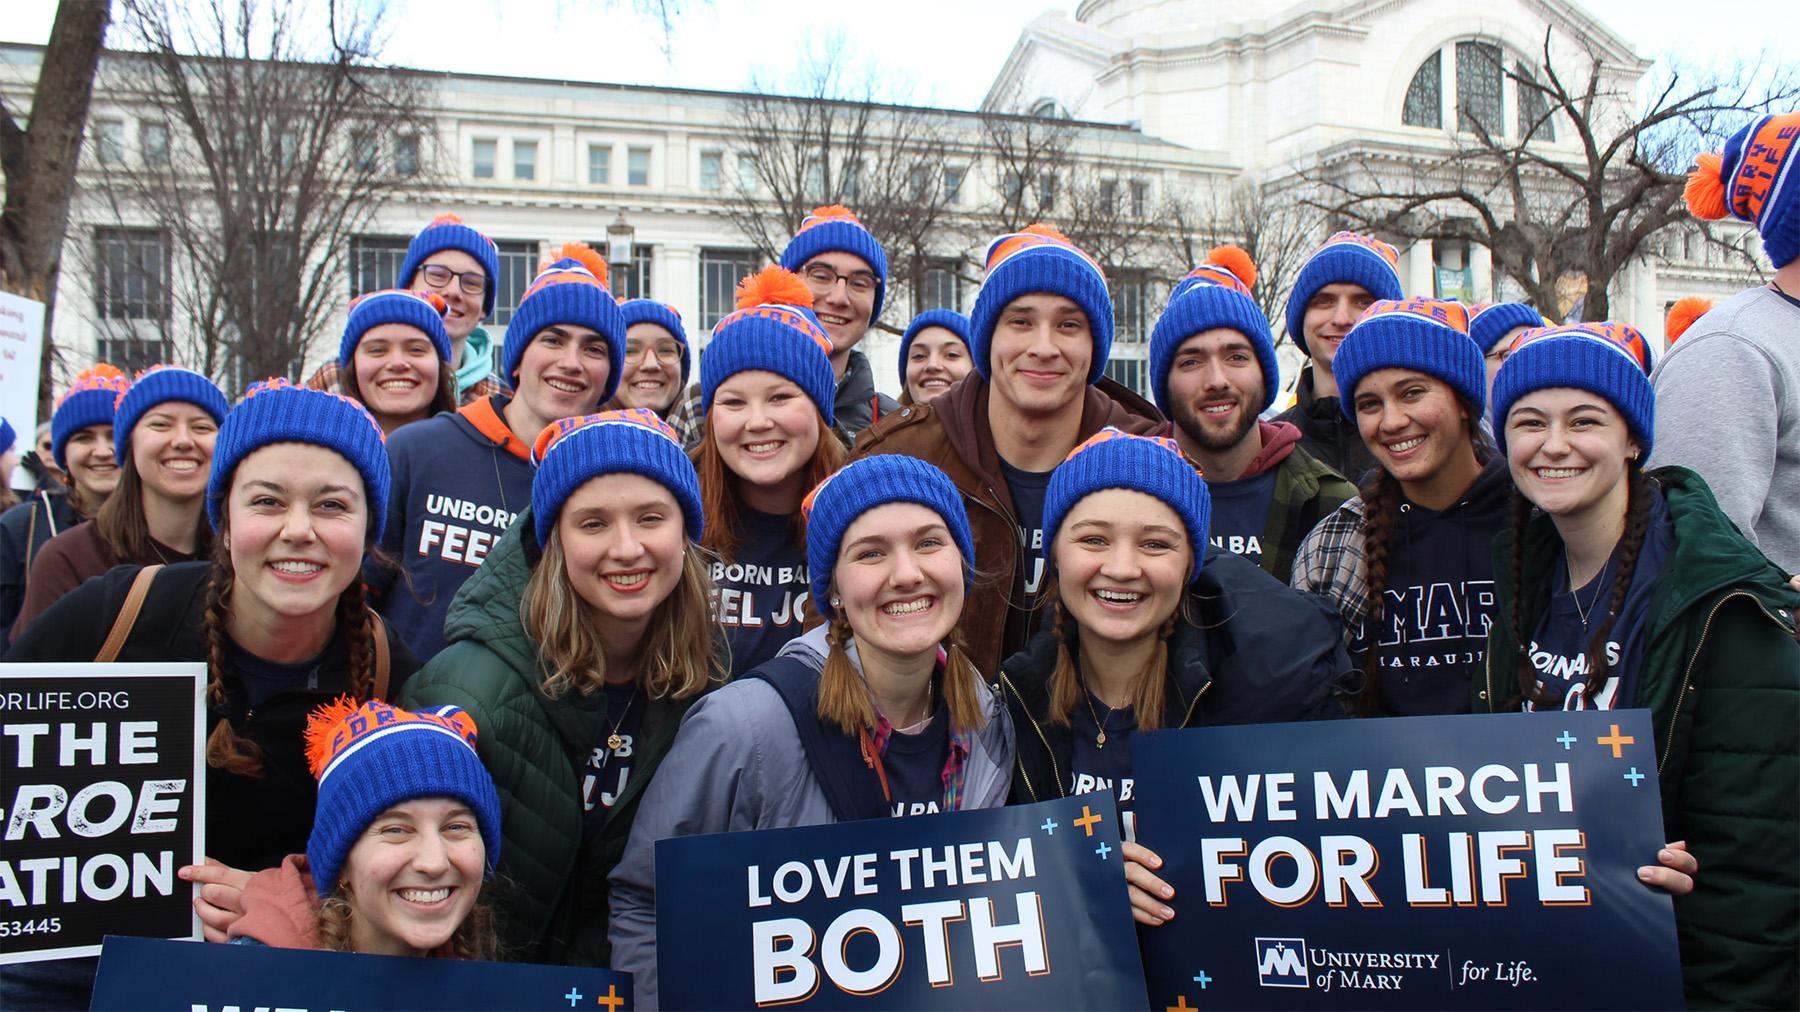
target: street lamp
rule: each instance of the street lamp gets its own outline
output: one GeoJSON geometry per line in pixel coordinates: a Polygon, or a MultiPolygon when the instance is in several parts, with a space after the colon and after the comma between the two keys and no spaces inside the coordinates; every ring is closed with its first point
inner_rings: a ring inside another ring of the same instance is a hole
{"type": "Polygon", "coordinates": [[[607,259],[610,265],[616,268],[629,266],[633,258],[635,228],[626,220],[621,209],[614,221],[607,227],[607,259]]]}

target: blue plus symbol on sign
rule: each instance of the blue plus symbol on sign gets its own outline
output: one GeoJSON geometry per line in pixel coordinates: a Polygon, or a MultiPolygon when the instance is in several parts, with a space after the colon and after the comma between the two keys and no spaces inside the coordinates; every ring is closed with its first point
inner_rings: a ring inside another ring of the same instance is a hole
{"type": "Polygon", "coordinates": [[[1212,979],[1203,969],[1191,979],[1197,983],[1202,990],[1205,990],[1212,979]]]}
{"type": "Polygon", "coordinates": [[[1578,740],[1565,729],[1560,736],[1554,740],[1562,744],[1566,752],[1570,750],[1573,744],[1578,740]]]}
{"type": "Polygon", "coordinates": [[[576,988],[572,987],[570,992],[562,997],[569,1002],[570,1006],[573,1007],[584,997],[576,988]]]}
{"type": "Polygon", "coordinates": [[[1629,772],[1622,774],[1622,778],[1630,781],[1634,788],[1640,786],[1640,781],[1645,778],[1646,774],[1640,773],[1634,765],[1629,772]]]}
{"type": "Polygon", "coordinates": [[[1047,835],[1053,835],[1056,828],[1058,828],[1058,824],[1054,820],[1047,817],[1045,821],[1040,828],[1044,830],[1047,835]]]}
{"type": "Polygon", "coordinates": [[[1102,860],[1106,860],[1108,855],[1113,850],[1107,843],[1103,842],[1100,846],[1095,849],[1095,853],[1100,856],[1102,860]]]}

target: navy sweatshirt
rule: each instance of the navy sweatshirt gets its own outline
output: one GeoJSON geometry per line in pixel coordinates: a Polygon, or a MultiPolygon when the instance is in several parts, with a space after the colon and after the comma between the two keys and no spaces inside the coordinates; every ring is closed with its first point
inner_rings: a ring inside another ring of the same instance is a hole
{"type": "MultiPolygon", "coordinates": [[[[1433,715],[1469,712],[1471,679],[1483,669],[1486,641],[1496,613],[1491,542],[1510,522],[1511,479],[1504,460],[1495,456],[1458,501],[1440,513],[1402,499],[1399,518],[1393,530],[1379,633],[1379,711],[1391,715],[1433,715]]],[[[1369,634],[1366,628],[1352,648],[1352,657],[1360,657],[1369,634]]]]}
{"type": "Polygon", "coordinates": [[[498,395],[396,430],[387,443],[393,478],[388,523],[380,548],[406,572],[402,578],[389,568],[370,567],[369,586],[379,610],[422,664],[444,648],[444,618],[457,591],[529,501],[534,472],[527,447],[508,430],[500,413],[509,399],[498,395]]]}

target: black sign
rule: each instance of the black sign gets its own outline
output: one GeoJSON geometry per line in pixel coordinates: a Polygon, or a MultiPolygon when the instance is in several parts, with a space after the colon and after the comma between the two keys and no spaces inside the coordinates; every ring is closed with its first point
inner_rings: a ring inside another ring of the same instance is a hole
{"type": "Polygon", "coordinates": [[[31,664],[0,667],[0,964],[96,955],[106,934],[124,931],[161,938],[199,938],[190,885],[176,877],[178,868],[200,861],[203,853],[204,781],[202,752],[204,664],[31,664]]]}

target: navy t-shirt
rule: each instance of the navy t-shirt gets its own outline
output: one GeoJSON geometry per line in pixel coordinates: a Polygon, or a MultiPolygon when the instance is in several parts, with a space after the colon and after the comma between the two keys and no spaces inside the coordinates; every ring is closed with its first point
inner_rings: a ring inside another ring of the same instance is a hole
{"type": "Polygon", "coordinates": [[[1088,693],[1085,703],[1078,703],[1071,715],[1072,748],[1070,794],[1109,790],[1113,792],[1119,810],[1126,842],[1135,842],[1135,805],[1131,758],[1131,733],[1135,726],[1135,716],[1132,707],[1116,708],[1109,713],[1104,703],[1088,693]],[[1106,736],[1103,744],[1095,744],[1103,724],[1106,736]]]}
{"type": "Polygon", "coordinates": [[[1045,533],[1042,529],[1044,505],[1051,472],[1031,472],[1018,469],[1001,460],[1001,468],[1011,493],[1014,514],[1018,522],[1019,561],[1012,591],[1012,607],[1008,609],[1003,657],[1020,650],[1035,632],[1039,622],[1050,609],[1034,607],[1041,589],[1046,568],[1045,533]]]}
{"type": "Polygon", "coordinates": [[[591,832],[604,822],[606,813],[623,793],[635,761],[635,740],[639,732],[646,703],[633,683],[606,684],[604,688],[607,702],[606,725],[610,730],[603,734],[591,750],[583,778],[582,794],[586,823],[585,830],[591,832]],[[610,744],[616,734],[618,747],[613,749],[610,744]]]}
{"type": "Polygon", "coordinates": [[[920,731],[910,734],[894,731],[889,734],[881,757],[890,795],[891,813],[895,817],[937,813],[941,810],[944,794],[943,772],[948,758],[949,738],[949,709],[940,701],[929,723],[920,731]]]}
{"type": "MultiPolygon", "coordinates": [[[[1581,589],[1569,591],[1566,551],[1559,551],[1554,569],[1557,590],[1532,636],[1529,657],[1542,685],[1561,700],[1562,710],[1588,709],[1590,705],[1582,692],[1589,670],[1586,650],[1594,632],[1604,621],[1616,583],[1620,549],[1617,545],[1602,572],[1581,589]]],[[[1606,640],[1608,678],[1592,701],[1593,709],[1619,709],[1634,706],[1635,685],[1643,654],[1645,628],[1656,581],[1674,545],[1673,527],[1660,493],[1653,496],[1645,536],[1628,590],[1606,640]]],[[[1528,700],[1526,709],[1537,709],[1528,700]]]]}
{"type": "Polygon", "coordinates": [[[739,547],[733,560],[712,563],[715,612],[731,649],[731,674],[735,677],[774,657],[781,647],[801,632],[809,590],[804,544],[794,542],[791,517],[739,508],[739,547]]]}
{"type": "Polygon", "coordinates": [[[1272,468],[1254,476],[1233,481],[1207,482],[1211,503],[1209,536],[1212,546],[1245,557],[1260,566],[1262,559],[1261,538],[1267,526],[1277,471],[1272,468]]]}
{"type": "Polygon", "coordinates": [[[314,692],[318,686],[318,673],[324,654],[296,663],[283,663],[270,661],[245,650],[233,642],[227,641],[228,659],[243,685],[247,709],[254,709],[280,693],[298,687],[314,692]]]}

